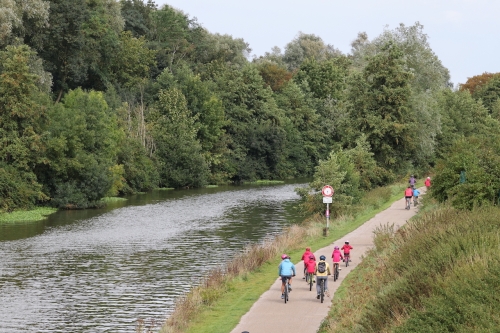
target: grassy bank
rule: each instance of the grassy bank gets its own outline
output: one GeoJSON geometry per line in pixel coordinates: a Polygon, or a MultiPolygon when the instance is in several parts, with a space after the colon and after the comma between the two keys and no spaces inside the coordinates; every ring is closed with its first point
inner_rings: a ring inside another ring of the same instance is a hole
{"type": "Polygon", "coordinates": [[[497,293],[500,282],[500,262],[498,255],[500,244],[499,230],[500,224],[500,209],[491,207],[470,211],[460,211],[447,207],[434,207],[414,218],[405,227],[394,234],[390,226],[378,230],[375,239],[375,247],[355,271],[348,275],[335,295],[329,316],[323,323],[319,333],[341,332],[495,332],[500,326],[500,298],[497,293]]]}
{"type": "Polygon", "coordinates": [[[330,232],[325,238],[322,234],[325,223],[324,217],[315,216],[307,220],[301,225],[294,225],[278,236],[261,244],[255,244],[236,257],[224,267],[209,273],[201,285],[192,289],[188,294],[177,302],[175,310],[162,328],[160,332],[164,333],[179,332],[230,332],[237,324],[241,316],[248,311],[253,304],[271,285],[276,279],[276,269],[280,260],[279,255],[284,252],[288,253],[294,262],[298,262],[305,246],[311,246],[315,250],[327,246],[337,239],[352,231],[379,212],[387,208],[396,200],[402,197],[404,185],[395,185],[387,188],[380,188],[366,194],[361,203],[353,208],[349,216],[343,216],[330,222],[330,232]]]}
{"type": "Polygon", "coordinates": [[[10,212],[4,212],[0,213],[0,223],[26,222],[37,221],[43,220],[49,215],[57,211],[58,210],[54,208],[44,207],[40,207],[32,210],[22,210],[10,212]]]}

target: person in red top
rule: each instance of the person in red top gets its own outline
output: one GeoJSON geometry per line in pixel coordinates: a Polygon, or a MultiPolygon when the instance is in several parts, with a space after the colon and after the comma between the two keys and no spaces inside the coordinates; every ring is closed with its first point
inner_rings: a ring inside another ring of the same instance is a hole
{"type": "Polygon", "coordinates": [[[354,249],[353,248],[349,243],[349,242],[350,241],[346,240],[344,245],[342,246],[341,250],[343,250],[344,254],[344,260],[348,260],[351,261],[350,258],[350,250],[354,249]]]}
{"type": "Polygon", "coordinates": [[[429,177],[428,176],[424,183],[425,186],[428,191],[431,185],[431,178],[429,177]]]}
{"type": "Polygon", "coordinates": [[[411,198],[413,197],[413,190],[409,184],[405,191],[405,209],[410,209],[411,198]]]}
{"type": "MultiPolygon", "coordinates": [[[[309,256],[309,260],[306,264],[306,272],[314,275],[316,267],[316,262],[314,254],[312,254],[309,256]]],[[[314,276],[313,278],[313,283],[315,283],[314,276]]],[[[306,282],[308,282],[307,280],[306,282]]]]}
{"type": "Polygon", "coordinates": [[[315,260],[314,254],[312,253],[310,248],[308,246],[303,254],[301,259],[303,260],[304,264],[304,275],[303,279],[305,279],[307,262],[309,261],[309,258],[312,254],[315,260]]]}

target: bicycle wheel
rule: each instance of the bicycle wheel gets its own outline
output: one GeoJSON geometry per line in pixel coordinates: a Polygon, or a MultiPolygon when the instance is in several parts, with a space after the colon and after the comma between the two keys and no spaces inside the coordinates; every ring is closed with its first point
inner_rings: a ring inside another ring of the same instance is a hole
{"type": "Polygon", "coordinates": [[[321,279],[320,296],[321,303],[323,303],[324,299],[324,286],[325,280],[323,279],[321,279]]]}
{"type": "Polygon", "coordinates": [[[339,275],[338,264],[336,264],[334,268],[334,281],[336,281],[337,280],[339,275]]]}
{"type": "Polygon", "coordinates": [[[350,256],[345,256],[344,258],[346,266],[347,268],[349,264],[349,260],[350,256]]]}
{"type": "Polygon", "coordinates": [[[285,304],[287,303],[288,299],[288,281],[286,278],[285,282],[284,293],[284,300],[285,304]]]}
{"type": "Polygon", "coordinates": [[[312,274],[308,274],[309,276],[309,281],[310,291],[312,290],[313,282],[313,276],[312,274]]]}

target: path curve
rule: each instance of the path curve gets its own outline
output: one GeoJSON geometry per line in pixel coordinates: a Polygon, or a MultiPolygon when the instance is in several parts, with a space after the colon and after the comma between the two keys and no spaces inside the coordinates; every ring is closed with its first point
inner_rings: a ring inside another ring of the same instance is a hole
{"type": "MultiPolygon", "coordinates": [[[[348,268],[343,267],[338,280],[333,283],[333,277],[329,277],[329,289],[331,297],[326,297],[324,304],[316,299],[315,285],[310,292],[309,287],[302,278],[303,261],[296,263],[297,277],[294,278],[290,295],[289,301],[286,305],[281,298],[281,280],[276,280],[269,290],[265,292],[246,314],[242,316],[238,325],[230,333],[241,333],[246,331],[250,333],[316,333],[322,321],[328,314],[332,301],[333,295],[347,274],[354,269],[361,260],[362,256],[373,246],[373,232],[379,225],[394,224],[395,229],[406,223],[416,212],[414,206],[409,211],[404,208],[404,198],[395,202],[387,209],[379,213],[360,227],[328,246],[314,252],[317,258],[321,255],[325,255],[328,263],[332,266],[331,255],[335,245],[342,245],[347,238],[353,247],[352,254],[352,261],[348,268]]],[[[420,193],[425,193],[425,188],[420,188],[420,193]]]]}

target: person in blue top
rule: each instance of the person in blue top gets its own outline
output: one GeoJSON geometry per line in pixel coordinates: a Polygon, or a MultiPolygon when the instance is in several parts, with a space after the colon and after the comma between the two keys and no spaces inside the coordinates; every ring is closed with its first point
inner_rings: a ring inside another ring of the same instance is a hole
{"type": "Polygon", "coordinates": [[[416,206],[418,204],[418,200],[420,193],[420,191],[419,190],[415,188],[413,191],[413,197],[414,205],[416,206]]]}
{"type": "Polygon", "coordinates": [[[296,272],[295,265],[290,261],[289,257],[285,254],[281,255],[282,261],[280,264],[278,268],[278,273],[281,278],[282,282],[281,291],[281,298],[284,298],[284,292],[285,284],[288,279],[289,283],[289,288],[290,292],[291,290],[292,277],[296,276],[296,272]]]}

